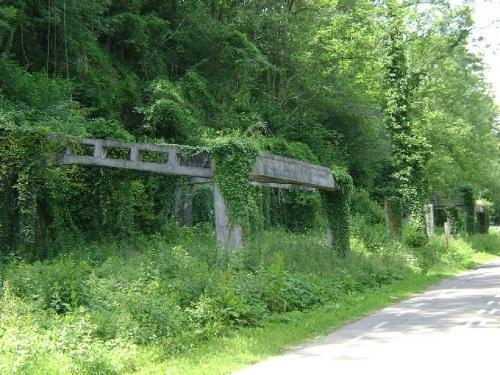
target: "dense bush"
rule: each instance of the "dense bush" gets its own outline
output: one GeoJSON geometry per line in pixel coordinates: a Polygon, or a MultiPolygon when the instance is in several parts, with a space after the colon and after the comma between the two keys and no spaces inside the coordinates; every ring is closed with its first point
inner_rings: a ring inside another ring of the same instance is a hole
{"type": "Polygon", "coordinates": [[[343,258],[326,246],[321,233],[292,234],[279,230],[266,233],[250,241],[240,253],[229,253],[213,246],[213,239],[206,227],[188,229],[172,224],[167,238],[158,235],[76,248],[50,261],[29,264],[23,261],[11,261],[0,268],[0,369],[3,374],[34,373],[115,374],[131,372],[137,364],[136,355],[144,345],[156,345],[164,355],[189,350],[206,341],[240,327],[263,325],[285,313],[306,311],[320,305],[341,302],[347,296],[373,289],[420,272],[429,272],[447,264],[469,266],[470,256],[476,249],[498,250],[500,237],[496,235],[455,238],[447,249],[442,237],[437,237],[422,247],[409,247],[401,243],[385,240],[373,247],[360,237],[352,239],[352,251],[343,258]],[[177,235],[173,244],[171,234],[175,231],[177,235]]]}

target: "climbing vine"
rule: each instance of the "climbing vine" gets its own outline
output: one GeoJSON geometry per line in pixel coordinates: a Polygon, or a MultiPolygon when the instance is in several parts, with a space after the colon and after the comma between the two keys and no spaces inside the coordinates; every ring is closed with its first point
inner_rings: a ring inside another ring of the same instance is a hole
{"type": "Polygon", "coordinates": [[[478,208],[476,215],[477,220],[476,227],[477,232],[481,234],[488,234],[490,217],[489,211],[491,204],[489,201],[483,200],[477,200],[478,208]]]}
{"type": "MultiPolygon", "coordinates": [[[[0,209],[0,244],[2,249],[21,250],[28,247],[39,249],[54,230],[59,234],[67,231],[70,227],[82,233],[91,233],[93,238],[99,238],[100,230],[104,233],[118,233],[117,229],[122,229],[124,235],[130,234],[138,222],[143,223],[142,230],[151,226],[161,227],[161,223],[153,219],[155,208],[147,196],[159,194],[157,190],[166,191],[164,184],[156,180],[130,180],[126,171],[88,170],[77,167],[58,170],[45,168],[47,161],[63,152],[68,139],[49,137],[48,131],[21,131],[9,130],[0,133],[0,209]],[[97,188],[91,191],[88,197],[80,197],[79,186],[86,186],[90,180],[97,188]],[[89,198],[95,203],[91,208],[81,202],[88,202],[89,198]],[[92,224],[96,220],[100,229],[95,233],[92,224]],[[112,222],[117,222],[119,228],[113,227],[112,222]]],[[[223,137],[204,147],[182,147],[183,153],[193,157],[200,155],[202,159],[210,156],[215,163],[215,181],[226,201],[232,224],[240,224],[244,227],[264,227],[263,213],[264,199],[263,191],[252,187],[249,183],[251,173],[260,149],[258,142],[254,138],[223,137]]],[[[352,178],[344,168],[333,168],[340,189],[323,195],[334,234],[334,247],[342,254],[349,252],[349,200],[353,187],[352,178]]],[[[297,202],[308,193],[296,192],[289,197],[297,202]]],[[[313,201],[306,200],[303,205],[312,205],[313,201]]],[[[34,252],[35,257],[43,255],[34,252]]]]}
{"type": "Polygon", "coordinates": [[[56,142],[49,141],[47,137],[47,131],[43,129],[24,131],[9,129],[10,130],[0,129],[0,248],[5,249],[14,247],[21,249],[33,244],[36,240],[37,231],[38,211],[37,199],[44,176],[43,172],[45,164],[51,154],[56,154],[62,152],[63,146],[56,142]]]}
{"type": "MultiPolygon", "coordinates": [[[[170,192],[175,185],[168,179],[158,176],[140,175],[133,172],[74,166],[45,168],[60,155],[71,140],[64,137],[49,136],[50,130],[37,128],[15,129],[0,129],[0,255],[13,254],[28,259],[40,259],[45,258],[87,237],[93,239],[128,236],[138,230],[144,233],[160,230],[168,218],[162,211],[166,201],[164,192],[170,192]]],[[[73,151],[79,147],[73,144],[73,151]]]]}
{"type": "Polygon", "coordinates": [[[350,250],[350,244],[349,240],[350,234],[349,223],[350,205],[350,201],[353,190],[353,180],[346,168],[336,166],[331,168],[339,188],[333,191],[321,193],[328,219],[330,223],[333,234],[333,247],[340,255],[345,256],[350,250]]]}
{"type": "Polygon", "coordinates": [[[216,183],[227,203],[231,218],[238,224],[246,224],[248,219],[250,209],[254,206],[253,201],[251,187],[248,183],[258,154],[258,147],[256,143],[248,139],[236,138],[224,138],[216,141],[208,150],[210,154],[215,162],[215,179],[216,183]]]}
{"type": "Polygon", "coordinates": [[[386,43],[387,56],[384,65],[385,72],[386,104],[384,122],[391,141],[393,161],[393,170],[392,177],[396,183],[404,204],[410,212],[410,223],[419,238],[418,242],[423,243],[427,241],[424,206],[427,192],[426,165],[430,155],[429,143],[425,137],[413,126],[411,116],[411,98],[418,84],[419,78],[410,72],[407,57],[407,47],[404,35],[405,29],[403,9],[400,3],[394,0],[388,0],[387,5],[387,13],[389,25],[386,43]]]}
{"type": "Polygon", "coordinates": [[[472,189],[468,187],[464,187],[461,189],[464,203],[465,215],[465,231],[469,234],[473,234],[475,227],[475,202],[472,189]]]}
{"type": "Polygon", "coordinates": [[[387,232],[389,236],[394,238],[398,240],[402,240],[402,220],[403,214],[401,198],[397,196],[390,196],[385,199],[384,204],[384,210],[386,217],[387,232]]]}

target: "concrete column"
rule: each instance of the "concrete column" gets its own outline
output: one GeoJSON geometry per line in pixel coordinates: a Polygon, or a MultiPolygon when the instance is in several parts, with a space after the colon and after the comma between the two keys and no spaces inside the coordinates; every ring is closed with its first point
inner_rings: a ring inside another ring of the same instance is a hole
{"type": "Polygon", "coordinates": [[[450,222],[446,221],[444,224],[445,243],[445,246],[448,247],[450,242],[451,236],[451,227],[450,222]]]}
{"type": "Polygon", "coordinates": [[[132,161],[141,161],[141,156],[138,147],[134,146],[131,146],[130,148],[130,152],[129,159],[132,161]]]}
{"type": "Polygon", "coordinates": [[[333,241],[334,235],[332,226],[329,219],[327,217],[326,228],[327,231],[326,236],[326,244],[331,247],[332,245],[333,247],[333,241]]]}
{"type": "Polygon", "coordinates": [[[102,140],[97,140],[94,144],[94,152],[93,154],[94,158],[98,158],[103,159],[107,158],[107,150],[104,146],[103,148],[102,140]]]}
{"type": "Polygon", "coordinates": [[[489,230],[489,214],[488,210],[486,206],[481,204],[476,204],[476,219],[477,223],[478,231],[481,234],[487,234],[489,230]]]}
{"type": "Polygon", "coordinates": [[[433,204],[427,204],[429,205],[425,205],[425,214],[426,228],[428,237],[433,237],[434,235],[434,209],[433,204]]]}
{"type": "Polygon", "coordinates": [[[214,184],[214,210],[215,220],[216,236],[218,244],[225,248],[234,249],[240,249],[243,245],[242,230],[240,224],[231,223],[227,210],[224,198],[216,184],[214,184]]]}
{"type": "Polygon", "coordinates": [[[176,215],[184,225],[193,225],[193,195],[192,186],[178,185],[175,191],[175,207],[176,215]]]}
{"type": "Polygon", "coordinates": [[[179,161],[178,160],[177,149],[175,148],[170,148],[168,151],[168,164],[172,164],[177,165],[179,161]]]}

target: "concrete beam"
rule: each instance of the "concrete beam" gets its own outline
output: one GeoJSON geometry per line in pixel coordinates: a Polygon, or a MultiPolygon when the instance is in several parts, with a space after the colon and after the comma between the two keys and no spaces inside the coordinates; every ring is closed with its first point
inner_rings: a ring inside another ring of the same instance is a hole
{"type": "MultiPolygon", "coordinates": [[[[213,163],[204,152],[194,155],[186,155],[181,148],[175,145],[159,145],[127,142],[103,139],[80,139],[79,144],[93,146],[92,156],[74,155],[69,145],[67,152],[59,159],[59,164],[81,164],[137,170],[163,174],[184,175],[200,178],[197,183],[205,183],[213,180],[213,163]],[[151,152],[164,153],[167,163],[142,161],[145,152],[151,152]],[[108,151],[113,148],[128,149],[129,153],[128,159],[110,159],[108,151]]],[[[287,189],[291,189],[298,185],[305,189],[309,188],[325,190],[332,190],[337,187],[334,177],[328,168],[262,152],[257,158],[251,177],[252,181],[259,186],[266,186],[287,189]]]]}
{"type": "Polygon", "coordinates": [[[255,181],[253,181],[253,180],[249,182],[250,185],[260,187],[266,187],[287,190],[298,190],[306,192],[315,192],[319,191],[316,188],[304,186],[293,184],[286,184],[269,182],[255,181]]]}
{"type": "Polygon", "coordinates": [[[179,147],[171,145],[160,145],[133,143],[101,139],[83,139],[78,142],[83,145],[88,145],[93,146],[93,156],[74,155],[70,147],[59,160],[59,164],[63,165],[68,164],[75,164],[101,166],[135,170],[164,174],[191,176],[209,178],[213,178],[213,171],[210,164],[210,160],[203,162],[199,162],[200,166],[196,166],[189,162],[190,156],[183,155],[182,151],[179,147]],[[155,152],[165,154],[167,162],[163,163],[155,162],[147,162],[143,161],[143,154],[146,152],[155,152]],[[108,156],[108,150],[113,148],[128,149],[129,153],[128,159],[114,159],[108,156]]]}
{"type": "MultiPolygon", "coordinates": [[[[266,187],[287,190],[298,190],[306,192],[318,192],[318,189],[315,188],[292,184],[283,184],[268,182],[257,181],[251,180],[249,183],[250,185],[260,187],[266,187]]],[[[194,177],[190,179],[190,183],[194,185],[198,184],[202,184],[213,183],[213,179],[209,178],[194,177]]]]}
{"type": "Polygon", "coordinates": [[[296,184],[326,190],[334,190],[337,186],[335,180],[331,171],[327,168],[312,164],[284,157],[266,153],[261,153],[257,159],[252,174],[252,178],[256,180],[275,183],[288,184],[296,184]]]}
{"type": "Polygon", "coordinates": [[[102,159],[87,156],[65,155],[58,161],[60,165],[74,164],[100,166],[127,169],[150,172],[161,174],[175,175],[188,176],[209,177],[212,175],[212,171],[209,169],[194,167],[189,167],[172,164],[167,164],[143,162],[128,160],[106,158],[102,159]]]}

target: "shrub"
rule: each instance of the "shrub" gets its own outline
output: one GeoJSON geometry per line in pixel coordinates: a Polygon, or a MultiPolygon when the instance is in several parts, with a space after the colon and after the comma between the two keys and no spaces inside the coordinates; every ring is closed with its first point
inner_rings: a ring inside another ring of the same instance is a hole
{"type": "Polygon", "coordinates": [[[31,265],[21,262],[15,262],[10,264],[6,271],[5,278],[10,284],[13,292],[19,297],[38,302],[43,308],[52,309],[56,312],[61,314],[69,312],[74,308],[83,304],[86,300],[84,283],[89,271],[88,265],[83,262],[77,262],[70,258],[63,258],[54,261],[45,263],[37,262],[31,265]]]}
{"type": "Polygon", "coordinates": [[[418,248],[423,246],[427,244],[428,239],[424,231],[420,228],[420,224],[413,220],[409,220],[409,222],[404,226],[403,231],[403,239],[404,243],[413,248],[418,248]]]}
{"type": "Polygon", "coordinates": [[[134,371],[138,366],[138,345],[153,345],[165,355],[190,350],[197,345],[238,327],[262,325],[269,321],[288,321],[291,313],[309,310],[321,304],[340,304],[350,295],[378,288],[415,272],[433,271],[448,265],[471,266],[470,260],[475,248],[498,249],[498,236],[469,236],[465,238],[454,238],[446,249],[442,237],[435,237],[427,245],[411,248],[402,243],[379,239],[376,247],[359,238],[352,239],[352,251],[343,258],[324,244],[324,233],[292,234],[277,230],[263,236],[238,253],[216,250],[212,238],[195,236],[195,230],[179,228],[178,244],[174,245],[157,235],[113,244],[96,245],[87,252],[61,257],[51,261],[30,264],[13,260],[2,272],[3,294],[0,300],[0,371],[6,374],[27,373],[36,368],[40,374],[115,374],[134,371]]]}
{"type": "Polygon", "coordinates": [[[52,263],[45,265],[40,273],[41,279],[41,295],[44,300],[46,307],[50,307],[58,313],[66,313],[85,302],[85,294],[84,281],[89,271],[88,267],[84,262],[77,263],[69,258],[63,258],[52,263]]]}
{"type": "Polygon", "coordinates": [[[305,276],[286,274],[282,289],[280,292],[279,297],[283,302],[283,312],[296,310],[301,311],[308,310],[321,303],[322,299],[319,291],[318,285],[313,278],[305,276]]]}

